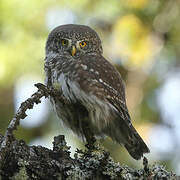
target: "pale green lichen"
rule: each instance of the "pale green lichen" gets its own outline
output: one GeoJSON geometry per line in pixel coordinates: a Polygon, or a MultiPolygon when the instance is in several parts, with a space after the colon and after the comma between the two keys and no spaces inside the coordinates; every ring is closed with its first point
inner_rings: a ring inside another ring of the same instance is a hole
{"type": "Polygon", "coordinates": [[[158,179],[162,179],[166,178],[167,180],[167,178],[171,180],[175,179],[173,178],[175,177],[172,177],[176,175],[171,172],[167,172],[169,171],[165,170],[165,167],[161,165],[154,164],[151,168],[151,173],[153,178],[158,179]]]}
{"type": "Polygon", "coordinates": [[[119,179],[130,180],[134,180],[155,179],[164,179],[173,180],[174,176],[172,172],[167,172],[163,166],[156,165],[148,166],[148,168],[146,171],[144,168],[137,170],[139,169],[134,169],[127,166],[122,166],[118,163],[114,162],[113,160],[106,151],[98,146],[96,146],[96,149],[92,151],[85,150],[85,151],[80,150],[79,149],[75,155],[75,159],[77,163],[77,164],[67,172],[68,180],[75,179],[79,180],[84,179],[104,179],[102,178],[114,180],[119,179]]]}
{"type": "Polygon", "coordinates": [[[107,175],[112,179],[114,179],[118,177],[118,175],[122,170],[122,168],[119,163],[115,163],[111,157],[108,158],[108,163],[106,164],[105,169],[102,173],[105,175],[107,175]]]}
{"type": "Polygon", "coordinates": [[[28,165],[28,162],[24,161],[21,159],[19,159],[18,163],[19,167],[19,171],[17,173],[16,172],[14,176],[9,179],[14,180],[28,180],[28,175],[26,169],[26,167],[24,166],[28,165]]]}
{"type": "Polygon", "coordinates": [[[104,149],[98,146],[96,146],[96,149],[90,152],[88,151],[79,151],[79,152],[75,154],[75,158],[80,166],[76,166],[72,169],[68,171],[68,179],[91,179],[93,178],[98,179],[100,178],[101,180],[103,175],[109,179],[117,179],[118,175],[118,173],[121,171],[121,167],[119,163],[115,163],[113,160],[105,150],[104,152],[104,149]]]}
{"type": "Polygon", "coordinates": [[[80,180],[83,179],[81,180],[91,177],[91,174],[88,174],[88,172],[86,172],[80,169],[80,167],[76,166],[74,168],[70,170],[66,173],[68,176],[67,180],[72,180],[72,179],[76,180],[80,180]]]}

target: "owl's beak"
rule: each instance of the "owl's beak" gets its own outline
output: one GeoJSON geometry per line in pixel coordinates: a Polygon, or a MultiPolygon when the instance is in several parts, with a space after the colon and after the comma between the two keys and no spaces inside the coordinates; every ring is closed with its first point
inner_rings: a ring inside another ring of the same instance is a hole
{"type": "Polygon", "coordinates": [[[76,53],[76,48],[77,47],[73,46],[72,47],[71,53],[73,57],[76,53]]]}

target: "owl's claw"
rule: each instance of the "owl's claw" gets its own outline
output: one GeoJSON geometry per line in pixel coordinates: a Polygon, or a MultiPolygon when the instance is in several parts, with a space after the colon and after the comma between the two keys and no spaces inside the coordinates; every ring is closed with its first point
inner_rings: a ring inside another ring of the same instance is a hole
{"type": "Polygon", "coordinates": [[[83,133],[87,143],[85,146],[88,150],[94,150],[95,149],[95,145],[96,139],[94,136],[94,135],[90,129],[88,124],[84,123],[83,128],[83,133]]]}
{"type": "Polygon", "coordinates": [[[96,140],[94,136],[89,137],[87,138],[86,136],[87,144],[85,146],[87,149],[91,151],[92,150],[96,149],[95,146],[95,144],[96,140]]]}

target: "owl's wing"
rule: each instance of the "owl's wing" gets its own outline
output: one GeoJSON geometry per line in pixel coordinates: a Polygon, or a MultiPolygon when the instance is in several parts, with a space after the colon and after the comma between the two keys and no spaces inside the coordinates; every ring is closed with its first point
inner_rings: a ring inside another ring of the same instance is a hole
{"type": "Polygon", "coordinates": [[[106,103],[110,104],[111,107],[113,107],[112,111],[115,111],[108,117],[104,115],[104,120],[99,119],[96,123],[98,124],[99,121],[101,121],[101,126],[105,128],[103,130],[103,132],[108,135],[114,140],[119,143],[122,143],[128,151],[131,156],[136,159],[140,159],[144,153],[150,152],[148,148],[142,139],[133,126],[130,118],[126,104],[125,97],[125,91],[124,84],[119,73],[117,71],[112,65],[101,56],[94,56],[88,57],[88,56],[83,58],[80,62],[83,70],[81,72],[81,78],[79,78],[79,83],[81,87],[86,93],[91,94],[95,96],[99,99],[106,103]],[[102,124],[102,123],[107,124],[104,126],[102,124]]]}
{"type": "Polygon", "coordinates": [[[129,114],[128,111],[126,104],[125,95],[125,88],[124,83],[119,72],[103,57],[99,55],[100,56],[84,56],[81,60],[80,62],[81,70],[79,70],[79,74],[81,74],[81,76],[79,79],[79,83],[81,87],[84,91],[94,95],[100,99],[104,101],[108,102],[124,116],[125,113],[126,119],[130,120],[129,114]],[[121,110],[125,112],[122,114],[121,110]]]}

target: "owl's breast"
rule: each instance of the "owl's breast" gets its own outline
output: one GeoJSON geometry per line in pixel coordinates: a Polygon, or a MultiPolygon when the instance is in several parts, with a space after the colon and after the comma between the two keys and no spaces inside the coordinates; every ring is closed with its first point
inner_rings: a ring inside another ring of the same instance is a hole
{"type": "MultiPolygon", "coordinates": [[[[90,56],[86,57],[82,57],[78,59],[74,59],[70,61],[64,61],[61,63],[57,63],[55,67],[52,72],[53,72],[52,77],[52,83],[55,88],[61,88],[63,95],[70,103],[75,111],[77,112],[78,108],[75,104],[79,104],[87,110],[89,119],[92,124],[99,129],[101,129],[106,126],[111,119],[116,116],[117,109],[120,103],[126,108],[123,100],[124,96],[120,97],[120,93],[124,93],[124,91],[119,93],[116,87],[117,83],[121,83],[120,79],[119,81],[120,76],[115,70],[115,73],[113,67],[109,64],[100,56],[90,56]],[[116,98],[115,101],[118,97],[122,98],[122,104],[119,100],[113,104],[108,99],[116,98]],[[111,77],[114,77],[116,81],[116,84],[110,80],[111,77]]],[[[62,114],[66,115],[70,106],[65,108],[61,106],[61,108],[58,107],[58,111],[62,114]]],[[[124,90],[123,87],[122,85],[122,90],[124,90]]]]}

